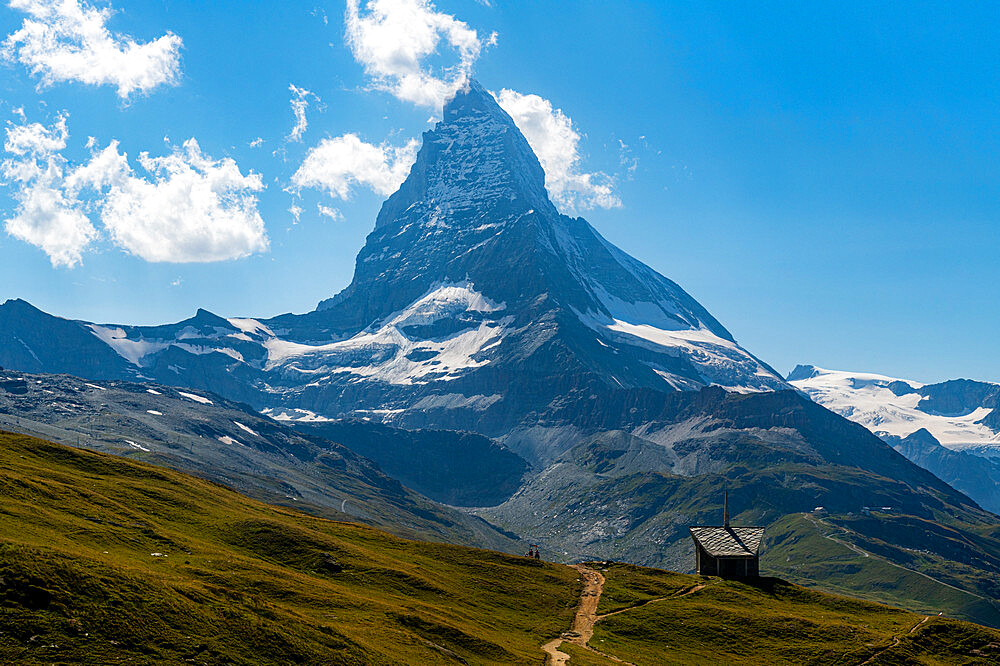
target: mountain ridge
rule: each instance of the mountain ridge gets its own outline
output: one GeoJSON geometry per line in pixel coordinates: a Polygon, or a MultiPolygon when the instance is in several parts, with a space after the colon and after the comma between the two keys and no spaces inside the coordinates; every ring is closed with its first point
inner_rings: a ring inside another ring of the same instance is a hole
{"type": "MultiPolygon", "coordinates": [[[[255,412],[251,407],[223,399],[212,392],[179,389],[146,382],[84,380],[68,375],[38,375],[0,369],[0,428],[45,438],[60,443],[155,463],[220,483],[264,502],[293,507],[331,518],[357,520],[411,538],[472,544],[510,551],[520,550],[516,536],[500,532],[485,522],[419,495],[371,461],[357,444],[378,437],[383,447],[402,446],[416,438],[429,448],[452,445],[455,433],[402,432],[363,423],[335,431],[336,441],[319,433],[297,431],[255,412]]],[[[483,474],[515,484],[526,464],[488,440],[478,443],[485,465],[501,461],[505,465],[483,474]]],[[[469,475],[470,487],[480,487],[486,482],[469,475]]],[[[498,502],[507,496],[501,490],[491,489],[498,502]]],[[[438,498],[448,500],[447,487],[438,498]]]]}

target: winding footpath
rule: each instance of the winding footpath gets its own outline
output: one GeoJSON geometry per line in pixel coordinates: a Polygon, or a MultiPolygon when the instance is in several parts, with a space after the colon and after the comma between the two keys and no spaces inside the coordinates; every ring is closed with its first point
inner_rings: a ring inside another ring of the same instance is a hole
{"type": "Polygon", "coordinates": [[[597,616],[597,610],[605,581],[604,576],[596,570],[583,564],[572,565],[580,574],[584,582],[580,603],[571,628],[558,638],[543,644],[542,649],[547,655],[546,666],[565,666],[570,660],[570,656],[559,649],[564,643],[570,643],[585,649],[613,662],[630,666],[636,665],[612,655],[599,651],[588,644],[594,633],[594,626],[597,621],[668,599],[676,599],[699,591],[704,588],[705,584],[694,585],[678,594],[652,599],[640,604],[597,616]]]}
{"type": "MultiPolygon", "coordinates": [[[[559,637],[544,644],[541,648],[547,655],[546,666],[566,666],[572,657],[559,649],[565,643],[569,643],[589,651],[613,662],[630,666],[636,665],[609,654],[599,651],[588,644],[594,633],[594,625],[600,620],[665,600],[682,598],[706,588],[706,584],[696,584],[676,594],[652,599],[639,604],[600,615],[596,614],[605,582],[604,576],[598,571],[583,564],[572,565],[579,573],[584,582],[579,605],[571,629],[565,632],[559,637]]],[[[898,647],[905,635],[914,633],[930,620],[931,616],[925,616],[904,633],[894,636],[891,643],[878,651],[859,666],[863,666],[873,663],[884,654],[898,647]]]]}
{"type": "MultiPolygon", "coordinates": [[[[875,653],[872,657],[861,663],[860,666],[864,666],[868,664],[873,663],[882,655],[897,647],[902,642],[903,634],[899,634],[894,636],[891,644],[875,653]]],[[[931,619],[930,616],[926,616],[910,628],[906,633],[911,635],[915,632],[922,626],[931,619]]]]}
{"type": "Polygon", "coordinates": [[[559,650],[564,642],[571,643],[617,663],[635,665],[589,647],[588,642],[592,638],[594,625],[600,617],[596,613],[605,581],[604,576],[596,570],[581,564],[573,566],[580,574],[584,582],[584,587],[581,593],[580,603],[571,628],[559,637],[543,645],[542,649],[547,655],[547,666],[566,666],[571,656],[559,650]]]}

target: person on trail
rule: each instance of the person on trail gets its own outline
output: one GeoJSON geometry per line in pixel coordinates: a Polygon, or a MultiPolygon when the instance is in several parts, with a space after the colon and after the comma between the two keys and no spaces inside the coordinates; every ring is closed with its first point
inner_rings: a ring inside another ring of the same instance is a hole
{"type": "Polygon", "coordinates": [[[540,558],[540,553],[537,547],[534,553],[534,559],[539,560],[540,558]]]}
{"type": "Polygon", "coordinates": [[[526,557],[531,558],[535,555],[534,554],[533,549],[529,547],[529,551],[526,553],[526,557]]]}

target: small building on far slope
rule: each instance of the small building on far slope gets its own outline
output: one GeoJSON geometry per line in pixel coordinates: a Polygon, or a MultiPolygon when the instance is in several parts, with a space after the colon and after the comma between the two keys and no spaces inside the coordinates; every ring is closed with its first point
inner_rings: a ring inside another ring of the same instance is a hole
{"type": "Polygon", "coordinates": [[[731,527],[729,520],[727,492],[724,503],[724,520],[722,526],[693,526],[688,529],[695,544],[696,560],[696,570],[699,575],[710,575],[728,578],[753,577],[759,576],[759,552],[765,529],[761,527],[731,527]]]}

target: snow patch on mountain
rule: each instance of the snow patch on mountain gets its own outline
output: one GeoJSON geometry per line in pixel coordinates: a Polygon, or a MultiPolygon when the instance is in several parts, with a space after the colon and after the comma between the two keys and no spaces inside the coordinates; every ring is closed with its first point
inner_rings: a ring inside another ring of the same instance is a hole
{"type": "Polygon", "coordinates": [[[459,283],[440,283],[434,286],[423,296],[399,313],[390,317],[388,324],[397,327],[426,325],[467,312],[491,313],[506,309],[504,303],[495,303],[474,289],[472,283],[467,280],[459,283]]]}
{"type": "Polygon", "coordinates": [[[143,446],[131,440],[126,439],[125,442],[132,448],[146,452],[152,452],[149,448],[143,446]]]}
{"type": "Polygon", "coordinates": [[[111,327],[94,324],[87,325],[96,337],[100,339],[113,349],[118,355],[135,365],[141,367],[143,359],[168,347],[169,343],[161,341],[132,340],[128,338],[124,329],[120,327],[111,327]]]}
{"type": "Polygon", "coordinates": [[[232,421],[236,426],[242,430],[254,436],[261,436],[255,431],[249,427],[238,421],[232,421]]]}
{"type": "Polygon", "coordinates": [[[263,339],[276,337],[274,332],[267,326],[256,319],[242,318],[230,318],[226,321],[241,333],[229,333],[230,337],[247,341],[251,341],[254,339],[263,339]]]}
{"type": "Polygon", "coordinates": [[[174,334],[174,339],[178,341],[192,339],[207,339],[214,340],[231,335],[231,331],[225,328],[216,326],[212,328],[212,332],[208,333],[193,326],[187,325],[174,334]]]}
{"type": "Polygon", "coordinates": [[[469,281],[454,283],[440,283],[402,310],[386,317],[383,323],[375,325],[347,339],[319,345],[304,344],[272,337],[264,341],[267,352],[266,371],[278,369],[284,374],[294,373],[324,375],[345,373],[390,384],[407,385],[454,379],[466,371],[485,365],[489,360],[479,354],[502,339],[512,319],[486,320],[481,316],[505,310],[505,304],[494,302],[475,290],[469,281]],[[470,314],[478,316],[479,322],[470,321],[467,328],[451,334],[425,339],[403,330],[412,327],[428,326],[444,319],[454,319],[470,314]]]}
{"type": "Polygon", "coordinates": [[[194,394],[181,391],[177,393],[183,397],[202,404],[210,405],[214,404],[210,399],[194,394]]]}
{"type": "Polygon", "coordinates": [[[923,397],[918,391],[926,385],[919,382],[894,378],[878,374],[828,370],[811,366],[800,366],[789,377],[792,385],[807,394],[812,400],[837,413],[864,426],[879,436],[883,434],[905,437],[922,428],[931,433],[942,445],[955,450],[986,446],[1000,446],[1000,434],[980,422],[992,411],[984,407],[976,407],[967,413],[959,415],[944,415],[929,413],[918,407],[923,397]]]}
{"type": "Polygon", "coordinates": [[[318,415],[314,412],[301,408],[289,408],[279,407],[277,408],[265,408],[261,413],[266,416],[275,420],[285,422],[291,421],[312,422],[324,422],[331,421],[332,419],[318,415]]]}
{"type": "MultiPolygon", "coordinates": [[[[734,392],[752,392],[773,390],[784,384],[782,380],[733,341],[722,338],[706,328],[686,329],[663,328],[643,321],[642,312],[648,309],[647,304],[641,304],[631,312],[636,316],[634,322],[589,312],[577,314],[581,321],[610,342],[638,347],[673,357],[685,356],[694,363],[705,384],[714,384],[734,392]]],[[[657,365],[653,360],[645,362],[674,389],[691,390],[691,379],[674,374],[657,365]]],[[[653,321],[661,320],[654,315],[653,321]]]]}

